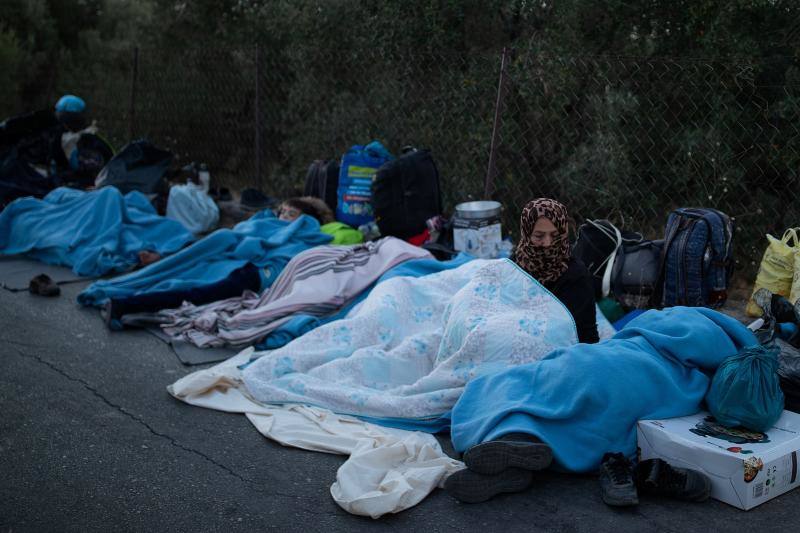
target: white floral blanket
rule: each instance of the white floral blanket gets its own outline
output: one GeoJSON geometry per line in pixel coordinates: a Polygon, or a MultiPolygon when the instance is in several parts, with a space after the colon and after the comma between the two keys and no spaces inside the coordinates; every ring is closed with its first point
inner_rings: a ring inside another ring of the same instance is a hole
{"type": "MultiPolygon", "coordinates": [[[[574,321],[562,303],[509,259],[472,261],[459,268],[419,278],[398,277],[378,285],[364,302],[346,318],[320,327],[275,351],[256,353],[261,356],[245,368],[242,374],[248,393],[259,402],[274,404],[298,403],[326,408],[338,413],[391,420],[410,419],[422,421],[438,417],[448,412],[459,398],[466,383],[479,375],[538,360],[556,348],[578,343],[574,321]]],[[[610,325],[598,312],[598,324],[602,339],[613,333],[610,325]]]]}

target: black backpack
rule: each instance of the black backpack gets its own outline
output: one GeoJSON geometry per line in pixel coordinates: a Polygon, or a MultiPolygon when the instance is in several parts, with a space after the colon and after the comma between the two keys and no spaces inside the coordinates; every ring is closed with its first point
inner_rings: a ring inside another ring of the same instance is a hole
{"type": "Polygon", "coordinates": [[[625,309],[646,309],[654,306],[654,299],[660,291],[660,283],[661,257],[664,240],[653,241],[644,239],[638,234],[623,232],[623,241],[616,255],[611,278],[611,288],[614,296],[625,309]]]}
{"type": "Polygon", "coordinates": [[[622,242],[621,234],[613,224],[607,220],[600,219],[598,220],[588,220],[579,227],[577,239],[573,247],[572,255],[586,266],[592,276],[596,300],[609,296],[612,270],[616,253],[622,242]]]}
{"type": "Polygon", "coordinates": [[[336,160],[314,160],[309,166],[305,179],[304,196],[311,196],[323,199],[333,212],[337,206],[337,191],[339,179],[340,165],[336,160]]]}
{"type": "Polygon", "coordinates": [[[70,185],[76,185],[82,187],[93,185],[98,174],[109,162],[113,158],[114,154],[112,147],[102,138],[96,134],[84,133],[79,139],[76,146],[77,166],[71,174],[66,180],[70,185]]]}
{"type": "Polygon", "coordinates": [[[171,152],[159,148],[145,140],[138,140],[130,143],[114,156],[100,172],[95,183],[98,187],[109,186],[115,186],[124,194],[136,189],[145,194],[154,194],[159,195],[166,194],[167,189],[166,176],[174,156],[171,152]]]}
{"type": "Polygon", "coordinates": [[[40,198],[44,196],[53,189],[61,184],[54,176],[43,175],[36,171],[31,164],[18,156],[17,148],[14,147],[4,152],[0,148],[0,187],[0,212],[9,203],[18,198],[29,196],[40,198]]]}
{"type": "Polygon", "coordinates": [[[394,236],[404,239],[420,234],[426,229],[426,220],[442,213],[442,200],[437,167],[429,150],[419,150],[412,148],[405,148],[401,156],[382,165],[376,173],[372,186],[372,203],[376,222],[383,236],[394,236]]]}
{"type": "Polygon", "coordinates": [[[638,233],[620,230],[607,220],[588,220],[578,229],[578,238],[573,248],[573,256],[585,263],[592,276],[596,299],[611,296],[621,303],[625,308],[650,308],[652,297],[658,292],[660,276],[660,258],[663,241],[650,241],[645,239],[638,233]]]}

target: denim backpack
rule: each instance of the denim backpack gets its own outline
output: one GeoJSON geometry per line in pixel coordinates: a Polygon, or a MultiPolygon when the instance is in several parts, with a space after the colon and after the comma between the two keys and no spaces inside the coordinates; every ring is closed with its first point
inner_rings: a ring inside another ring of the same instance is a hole
{"type": "Polygon", "coordinates": [[[693,306],[721,307],[727,299],[727,290],[734,265],[732,249],[734,230],[734,221],[725,214],[717,210],[705,208],[678,208],[670,214],[666,226],[661,268],[663,281],[661,305],[665,307],[678,305],[693,306]]]}

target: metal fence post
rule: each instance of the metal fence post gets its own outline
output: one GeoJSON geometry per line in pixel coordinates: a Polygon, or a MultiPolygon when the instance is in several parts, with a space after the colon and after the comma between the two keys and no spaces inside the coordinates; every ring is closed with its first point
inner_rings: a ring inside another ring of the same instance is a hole
{"type": "Polygon", "coordinates": [[[135,103],[137,86],[139,55],[139,47],[135,46],[133,51],[130,94],[129,105],[129,122],[128,141],[132,141],[134,136],[135,128],[135,103]]]}
{"type": "Polygon", "coordinates": [[[496,173],[496,161],[497,139],[502,114],[501,107],[503,103],[505,78],[506,76],[506,69],[508,54],[508,48],[504,47],[502,52],[501,61],[500,74],[498,83],[497,96],[490,147],[489,160],[485,181],[484,198],[489,200],[494,190],[494,181],[496,173]]]}
{"type": "Polygon", "coordinates": [[[260,47],[258,42],[255,47],[255,75],[254,120],[255,165],[256,183],[256,188],[261,191],[262,181],[262,166],[261,133],[260,92],[261,63],[260,58],[260,47]]]}

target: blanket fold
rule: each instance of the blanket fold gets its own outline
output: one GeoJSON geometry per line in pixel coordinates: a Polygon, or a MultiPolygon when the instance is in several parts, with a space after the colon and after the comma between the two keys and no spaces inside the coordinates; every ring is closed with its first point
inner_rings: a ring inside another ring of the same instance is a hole
{"type": "Polygon", "coordinates": [[[289,321],[270,332],[260,343],[255,346],[257,350],[272,350],[282,347],[298,337],[324,324],[344,318],[367,297],[375,285],[395,277],[406,276],[418,278],[423,276],[456,268],[472,260],[472,256],[461,253],[454,258],[446,261],[441,261],[434,259],[413,259],[399,264],[389,270],[369,287],[335,313],[324,317],[317,317],[300,312],[295,314],[289,321]]]}
{"type": "Polygon", "coordinates": [[[330,491],[335,502],[347,512],[377,518],[388,513],[396,513],[415,505],[437,487],[441,487],[448,475],[463,468],[463,463],[447,456],[433,435],[381,427],[367,422],[319,408],[298,405],[278,406],[260,404],[251,398],[242,384],[240,366],[249,359],[252,349],[247,349],[231,359],[216,366],[190,374],[168,387],[168,391],[176,398],[189,404],[228,412],[243,413],[259,432],[282,445],[327,453],[350,455],[339,469],[330,491]]]}
{"type": "Polygon", "coordinates": [[[169,321],[161,326],[168,335],[194,344],[200,347],[239,346],[252,344],[292,320],[296,312],[318,317],[332,314],[373,284],[384,272],[396,265],[411,259],[433,258],[429,252],[393,237],[387,237],[377,241],[349,246],[319,246],[305,251],[292,258],[270,288],[260,296],[251,292],[240,296],[200,306],[186,302],[178,309],[161,311],[160,315],[169,321]]]}

